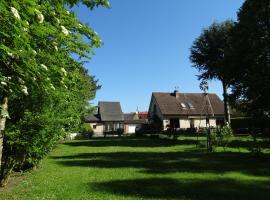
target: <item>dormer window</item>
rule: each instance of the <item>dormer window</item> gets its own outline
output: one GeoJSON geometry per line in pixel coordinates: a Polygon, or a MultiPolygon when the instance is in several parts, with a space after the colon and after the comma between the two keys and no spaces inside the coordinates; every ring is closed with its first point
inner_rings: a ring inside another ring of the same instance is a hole
{"type": "Polygon", "coordinates": [[[191,102],[189,102],[187,103],[190,109],[194,109],[195,108],[191,102]]]}
{"type": "Polygon", "coordinates": [[[181,102],[181,105],[183,109],[187,109],[187,107],[185,103],[183,102],[181,102]]]}
{"type": "Polygon", "coordinates": [[[180,103],[182,108],[185,109],[195,109],[195,108],[191,102],[182,102],[180,103]]]}

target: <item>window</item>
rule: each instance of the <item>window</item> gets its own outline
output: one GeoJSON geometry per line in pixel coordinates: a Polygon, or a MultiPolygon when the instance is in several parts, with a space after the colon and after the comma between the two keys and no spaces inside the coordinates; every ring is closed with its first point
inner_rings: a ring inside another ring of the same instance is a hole
{"type": "Polygon", "coordinates": [[[182,108],[186,109],[187,107],[185,103],[181,102],[181,104],[182,108]]]}
{"type": "Polygon", "coordinates": [[[191,102],[189,102],[187,103],[190,109],[194,109],[195,108],[191,102]]]}
{"type": "Polygon", "coordinates": [[[93,125],[93,129],[96,129],[97,125],[93,125]]]}

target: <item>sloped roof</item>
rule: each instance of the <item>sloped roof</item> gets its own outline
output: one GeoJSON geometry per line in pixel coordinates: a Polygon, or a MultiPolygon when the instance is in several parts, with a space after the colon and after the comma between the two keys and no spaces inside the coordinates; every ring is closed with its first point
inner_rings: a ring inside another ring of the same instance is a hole
{"type": "Polygon", "coordinates": [[[138,114],[134,112],[135,113],[125,113],[124,115],[124,119],[127,120],[138,120],[139,119],[138,114]]]}
{"type": "Polygon", "coordinates": [[[100,116],[97,114],[93,114],[91,115],[87,115],[89,116],[85,117],[85,122],[100,122],[100,116]]]}
{"type": "Polygon", "coordinates": [[[148,119],[148,112],[139,112],[139,113],[138,116],[139,114],[139,119],[148,119]]]}
{"type": "Polygon", "coordinates": [[[136,112],[132,113],[126,113],[124,114],[125,124],[142,124],[147,123],[147,119],[140,119],[138,115],[139,115],[139,113],[135,113],[136,112]]]}
{"type": "MultiPolygon", "coordinates": [[[[153,93],[153,97],[154,97],[163,115],[201,115],[201,114],[205,115],[207,112],[204,108],[204,110],[203,114],[202,112],[203,108],[204,98],[204,94],[202,93],[179,93],[176,95],[173,93],[153,93]],[[182,103],[186,104],[186,108],[185,108],[180,104],[182,103]],[[191,103],[191,107],[186,103],[191,103]]],[[[216,115],[224,115],[224,107],[223,103],[220,99],[216,94],[208,94],[211,105],[213,110],[213,114],[216,115]]],[[[208,114],[212,114],[211,110],[209,110],[208,114]]]]}
{"type": "Polygon", "coordinates": [[[99,102],[99,112],[101,120],[102,121],[124,121],[124,116],[121,107],[120,102],[99,102]]]}

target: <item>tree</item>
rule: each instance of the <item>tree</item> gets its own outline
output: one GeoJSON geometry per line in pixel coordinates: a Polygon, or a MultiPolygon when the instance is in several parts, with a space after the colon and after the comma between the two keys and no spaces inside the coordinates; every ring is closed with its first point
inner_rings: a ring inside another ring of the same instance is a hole
{"type": "Polygon", "coordinates": [[[42,0],[37,1],[27,0],[13,0],[11,1],[0,1],[0,22],[1,26],[0,35],[0,96],[1,100],[0,131],[0,160],[4,161],[5,166],[1,166],[1,185],[5,184],[10,171],[19,163],[23,163],[27,160],[39,160],[50,150],[52,146],[62,135],[60,130],[72,130],[79,122],[80,116],[86,108],[88,100],[94,97],[97,88],[95,79],[88,75],[83,66],[84,62],[89,60],[94,48],[100,47],[102,42],[96,32],[87,25],[80,22],[74,13],[66,8],[81,4],[86,6],[91,10],[99,5],[109,7],[107,0],[42,0]],[[3,141],[5,145],[2,153],[3,141]]]}
{"type": "Polygon", "coordinates": [[[229,48],[230,44],[230,34],[235,24],[231,21],[226,21],[222,23],[214,23],[208,28],[203,30],[202,34],[195,40],[191,48],[191,52],[190,59],[194,65],[192,66],[199,70],[200,74],[198,77],[199,80],[205,81],[214,79],[218,79],[222,82],[223,90],[224,101],[225,121],[230,124],[230,115],[229,110],[228,95],[227,91],[230,81],[230,77],[229,79],[225,72],[227,70],[227,66],[225,57],[227,53],[227,49],[229,48]]]}
{"type": "Polygon", "coordinates": [[[270,118],[270,0],[246,0],[238,13],[238,21],[232,33],[232,46],[230,50],[228,70],[227,72],[232,79],[232,93],[231,97],[234,103],[240,107],[242,111],[246,112],[255,119],[270,118]]]}

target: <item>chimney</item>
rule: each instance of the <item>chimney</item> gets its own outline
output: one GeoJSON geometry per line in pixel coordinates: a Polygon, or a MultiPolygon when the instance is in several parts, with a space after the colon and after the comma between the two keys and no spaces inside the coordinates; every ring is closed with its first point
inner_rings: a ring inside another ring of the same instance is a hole
{"type": "Polygon", "coordinates": [[[179,88],[180,87],[175,87],[175,89],[173,93],[173,97],[174,95],[177,99],[178,98],[180,97],[179,88]]]}

